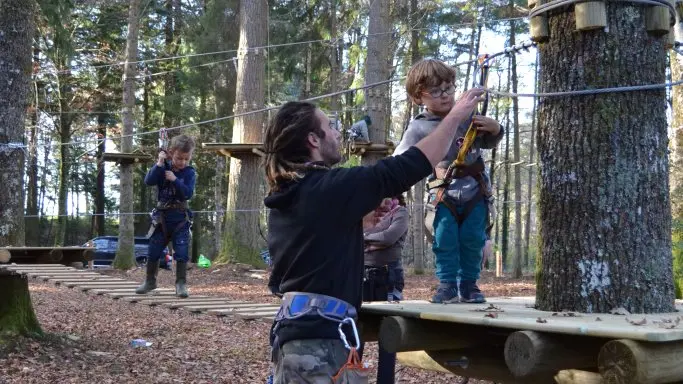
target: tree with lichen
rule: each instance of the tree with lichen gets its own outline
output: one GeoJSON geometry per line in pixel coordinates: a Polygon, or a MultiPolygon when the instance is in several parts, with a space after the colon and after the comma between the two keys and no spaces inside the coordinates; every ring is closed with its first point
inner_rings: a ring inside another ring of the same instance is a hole
{"type": "MultiPolygon", "coordinates": [[[[542,98],[538,122],[539,175],[540,253],[537,281],[537,305],[539,309],[557,311],[607,312],[621,306],[633,313],[673,312],[674,308],[671,241],[671,215],[669,193],[667,146],[666,93],[664,89],[542,98]]],[[[549,17],[549,40],[539,45],[540,61],[540,92],[552,92],[664,83],[666,64],[666,36],[649,33],[646,29],[646,8],[615,2],[607,2],[607,28],[576,32],[574,12],[561,12],[549,17]]]]}
{"type": "MultiPolygon", "coordinates": [[[[29,94],[29,87],[32,59],[32,39],[34,35],[34,26],[35,2],[26,0],[2,0],[0,4],[0,68],[0,112],[0,189],[0,246],[24,246],[24,185],[23,176],[25,156],[23,147],[24,125],[29,94]]],[[[0,342],[8,336],[38,334],[42,332],[32,306],[26,277],[0,271],[0,342]]]]}

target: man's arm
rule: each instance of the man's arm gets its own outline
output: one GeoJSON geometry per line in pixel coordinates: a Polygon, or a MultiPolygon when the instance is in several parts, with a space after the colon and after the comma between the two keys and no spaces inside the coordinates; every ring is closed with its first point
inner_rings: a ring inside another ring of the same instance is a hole
{"type": "Polygon", "coordinates": [[[481,96],[485,91],[479,88],[472,88],[463,94],[449,113],[442,121],[432,133],[427,136],[415,145],[427,158],[433,167],[444,158],[447,153],[453,138],[457,131],[459,125],[468,119],[477,104],[484,100],[481,96]]]}

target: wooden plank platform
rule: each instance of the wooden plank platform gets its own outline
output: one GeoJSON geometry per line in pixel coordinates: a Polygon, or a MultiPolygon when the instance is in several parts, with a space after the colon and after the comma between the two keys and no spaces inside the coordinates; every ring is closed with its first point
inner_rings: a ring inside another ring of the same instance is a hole
{"type": "Polygon", "coordinates": [[[274,304],[254,303],[213,296],[197,295],[192,295],[188,298],[182,299],[175,296],[175,289],[161,287],[145,295],[136,295],[135,290],[141,283],[101,274],[90,270],[84,270],[57,264],[14,264],[0,264],[0,269],[40,280],[52,282],[58,285],[80,290],[88,294],[104,295],[113,299],[153,306],[158,306],[168,309],[181,309],[200,313],[210,310],[221,310],[226,311],[220,316],[233,316],[252,313],[247,318],[258,318],[257,314],[263,312],[268,317],[273,317],[279,306],[274,304]]]}
{"type": "Polygon", "coordinates": [[[263,144],[257,143],[252,144],[250,143],[202,143],[202,148],[209,151],[216,151],[227,157],[235,157],[237,158],[247,156],[264,156],[263,148],[263,144]]]}
{"type": "MultiPolygon", "coordinates": [[[[663,326],[664,322],[681,317],[682,313],[673,313],[646,315],[633,314],[629,315],[567,313],[559,312],[546,312],[534,309],[535,297],[515,297],[513,298],[488,298],[486,304],[435,304],[424,301],[404,301],[398,304],[388,303],[364,303],[361,308],[361,312],[369,315],[398,316],[463,324],[475,325],[516,330],[527,330],[565,334],[569,335],[611,338],[624,338],[654,342],[663,342],[683,340],[683,324],[670,329],[663,326]],[[647,321],[642,325],[633,325],[643,320],[647,321]]],[[[677,307],[683,310],[683,302],[677,303],[677,307]]]]}
{"type": "Polygon", "coordinates": [[[108,152],[104,152],[102,158],[102,160],[106,162],[114,162],[120,164],[129,164],[143,162],[150,162],[154,160],[154,159],[151,155],[143,153],[126,153],[108,152]]]}
{"type": "Polygon", "coordinates": [[[2,259],[4,263],[10,262],[14,264],[19,262],[25,265],[39,265],[43,266],[50,263],[67,265],[76,262],[86,262],[93,259],[95,252],[95,247],[68,246],[64,247],[0,247],[0,252],[5,255],[2,259]],[[6,257],[9,252],[9,258],[6,257]]]}

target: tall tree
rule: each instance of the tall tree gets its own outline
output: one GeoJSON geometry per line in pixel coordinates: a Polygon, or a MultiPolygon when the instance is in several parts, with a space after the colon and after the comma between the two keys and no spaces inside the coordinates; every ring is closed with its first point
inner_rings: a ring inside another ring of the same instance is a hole
{"type": "MultiPolygon", "coordinates": [[[[134,121],[133,114],[135,107],[135,84],[138,47],[140,11],[141,0],[130,0],[126,54],[123,81],[123,129],[121,143],[121,153],[130,153],[133,149],[133,141],[134,121]]],[[[135,264],[134,251],[134,218],[132,214],[134,206],[133,181],[133,165],[129,163],[122,163],[120,175],[120,206],[118,247],[113,266],[119,269],[129,269],[135,264]]]]}
{"type": "MultiPolygon", "coordinates": [[[[674,86],[671,91],[673,115],[671,125],[673,132],[673,136],[671,152],[670,193],[672,205],[673,222],[674,260],[674,274],[677,299],[683,298],[683,176],[683,89],[674,86]]],[[[670,57],[671,76],[674,81],[683,80],[683,57],[679,54],[671,52],[670,57]]],[[[676,23],[674,27],[676,41],[683,41],[683,25],[677,13],[676,23]]]]}
{"type": "MultiPolygon", "coordinates": [[[[31,53],[32,41],[35,32],[34,17],[36,6],[32,0],[3,0],[0,4],[0,49],[0,85],[0,122],[0,169],[2,169],[2,182],[0,182],[0,212],[2,212],[2,225],[0,225],[0,246],[15,245],[24,246],[24,180],[23,176],[25,157],[23,145],[26,112],[28,100],[32,57],[31,53]]],[[[31,303],[26,277],[0,271],[0,339],[9,335],[42,333],[31,303]]]]}
{"type": "MultiPolygon", "coordinates": [[[[513,119],[512,123],[514,132],[514,152],[514,163],[515,213],[515,235],[514,246],[513,273],[513,278],[520,278],[522,274],[522,217],[521,213],[522,207],[521,173],[520,150],[519,110],[519,105],[518,98],[512,98],[513,115],[513,119]]],[[[511,75],[512,92],[516,94],[518,87],[517,66],[516,55],[511,55],[510,59],[511,63],[511,75]]],[[[509,23],[510,30],[509,41],[509,46],[516,46],[516,20],[512,19],[509,23]]],[[[514,0],[509,0],[510,13],[514,12],[514,0]]]]}
{"type": "MultiPolygon", "coordinates": [[[[26,230],[26,243],[35,246],[39,245],[40,229],[40,225],[38,205],[38,129],[40,110],[40,96],[43,82],[36,77],[33,89],[33,112],[31,117],[30,138],[28,154],[29,158],[29,165],[27,169],[28,175],[27,196],[26,213],[31,217],[25,218],[26,230]]],[[[39,44],[40,36],[36,33],[33,46],[33,72],[35,75],[40,67],[40,51],[39,44]]]]}
{"type": "MultiPolygon", "coordinates": [[[[539,115],[540,202],[540,264],[537,282],[537,304],[541,310],[569,310],[587,312],[606,312],[620,306],[633,313],[673,312],[674,308],[671,243],[671,217],[668,182],[666,99],[665,89],[543,99],[539,115]]],[[[646,8],[635,8],[626,4],[607,2],[607,29],[576,32],[573,12],[555,14],[551,17],[549,42],[540,45],[540,92],[549,92],[613,87],[637,84],[657,84],[665,82],[666,38],[647,34],[645,19],[646,8]],[[581,63],[581,71],[576,70],[577,63],[581,63]]]]}
{"type": "MultiPolygon", "coordinates": [[[[246,156],[241,158],[232,158],[230,162],[230,171],[226,220],[227,225],[226,244],[221,255],[222,259],[251,262],[258,259],[259,239],[258,235],[259,215],[252,210],[262,205],[260,187],[262,181],[258,156],[246,156]]],[[[235,111],[239,113],[261,109],[264,105],[265,49],[259,48],[267,44],[268,25],[268,4],[264,1],[241,1],[239,11],[240,28],[235,111]]],[[[265,117],[265,113],[255,113],[236,118],[233,130],[232,143],[261,143],[265,117]]]]}
{"type": "MultiPolygon", "coordinates": [[[[365,84],[371,84],[388,80],[391,74],[392,64],[391,60],[392,44],[391,6],[389,0],[376,0],[371,3],[368,26],[367,60],[365,70],[365,84]]],[[[382,144],[386,141],[390,115],[390,111],[387,107],[387,99],[391,98],[390,83],[366,89],[366,102],[372,123],[369,130],[369,138],[371,142],[382,144]]],[[[372,153],[363,155],[362,164],[373,164],[384,156],[380,153],[372,153]]]]}

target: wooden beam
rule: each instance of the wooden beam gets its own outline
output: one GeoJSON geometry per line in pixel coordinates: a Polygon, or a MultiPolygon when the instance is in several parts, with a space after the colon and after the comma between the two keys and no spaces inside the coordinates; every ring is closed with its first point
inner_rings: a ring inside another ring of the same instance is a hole
{"type": "Polygon", "coordinates": [[[598,373],[578,370],[572,369],[567,370],[562,370],[557,373],[554,378],[557,384],[602,384],[603,382],[602,376],[598,373]]]}
{"type": "Polygon", "coordinates": [[[443,372],[449,372],[461,376],[497,382],[521,384],[545,384],[553,382],[552,374],[542,374],[521,378],[515,378],[505,364],[502,351],[492,345],[455,350],[433,351],[417,351],[397,353],[397,359],[402,365],[411,367],[443,372]]]}
{"type": "Polygon", "coordinates": [[[564,369],[588,369],[597,367],[597,357],[602,346],[607,341],[603,339],[573,336],[569,337],[556,334],[551,334],[532,331],[518,331],[510,334],[506,340],[504,350],[505,361],[510,371],[517,377],[521,378],[542,373],[551,374],[564,369]]]}
{"type": "Polygon", "coordinates": [[[652,384],[667,383],[672,383],[683,381],[683,342],[650,343],[624,339],[611,341],[605,344],[601,350],[598,357],[599,368],[605,383],[611,384],[644,383],[652,384]]]}
{"type": "Polygon", "coordinates": [[[236,157],[234,158],[253,156],[264,156],[263,145],[262,143],[202,143],[202,148],[208,151],[214,151],[228,157],[236,157]]]}
{"type": "Polygon", "coordinates": [[[607,15],[605,3],[600,1],[592,1],[575,4],[575,23],[577,31],[585,31],[604,28],[607,26],[607,15]]]}
{"type": "Polygon", "coordinates": [[[390,156],[393,151],[395,146],[392,142],[387,142],[386,144],[370,143],[371,142],[365,143],[353,142],[350,146],[350,153],[353,154],[376,153],[385,153],[390,156]]]}
{"type": "Polygon", "coordinates": [[[466,327],[456,324],[416,319],[397,316],[391,316],[383,319],[380,327],[379,338],[385,350],[392,353],[401,352],[425,350],[431,351],[460,349],[484,343],[489,339],[486,331],[477,327],[466,327]]]}
{"type": "Polygon", "coordinates": [[[152,156],[147,154],[141,153],[116,153],[111,152],[107,153],[103,153],[102,160],[106,162],[115,162],[121,164],[129,164],[145,162],[150,162],[154,160],[152,156]]]}

